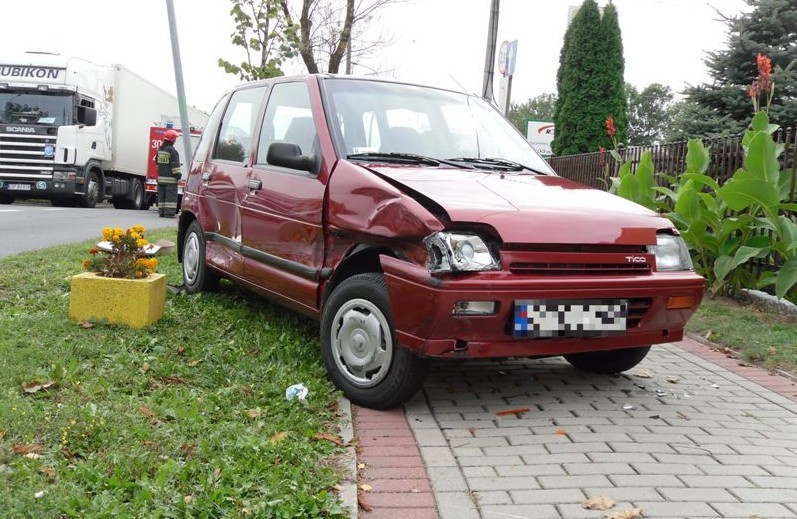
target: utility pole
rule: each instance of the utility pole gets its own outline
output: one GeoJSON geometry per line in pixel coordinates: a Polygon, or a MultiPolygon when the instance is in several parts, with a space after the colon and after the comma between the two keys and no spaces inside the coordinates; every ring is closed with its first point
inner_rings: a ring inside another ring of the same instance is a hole
{"type": "Polygon", "coordinates": [[[495,61],[496,46],[498,25],[499,9],[499,0],[492,0],[485,61],[483,90],[482,91],[482,97],[491,102],[494,98],[493,87],[494,65],[495,61]]]}
{"type": "Polygon", "coordinates": [[[182,69],[173,0],[166,0],[174,68],[177,92],[178,105],[181,122],[182,139],[184,150],[184,155],[181,162],[181,170],[184,178],[187,178],[192,158],[190,125],[188,119],[184,85],[183,82],[182,69]]]}

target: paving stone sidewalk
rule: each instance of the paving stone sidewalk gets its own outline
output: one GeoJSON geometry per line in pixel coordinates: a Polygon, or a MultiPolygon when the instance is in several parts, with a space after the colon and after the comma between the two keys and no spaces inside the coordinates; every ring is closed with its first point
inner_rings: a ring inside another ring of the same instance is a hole
{"type": "Polygon", "coordinates": [[[366,465],[359,478],[373,488],[362,496],[373,508],[373,512],[360,512],[360,518],[409,517],[413,519],[526,518],[601,518],[638,507],[646,518],[797,518],[797,385],[783,377],[771,376],[759,368],[747,368],[689,339],[680,343],[655,346],[643,363],[623,375],[608,377],[579,372],[561,359],[462,362],[435,362],[423,391],[401,410],[382,413],[355,408],[355,431],[362,444],[359,460],[366,465]],[[612,509],[601,511],[585,510],[580,503],[595,496],[606,496],[617,502],[612,509]]]}

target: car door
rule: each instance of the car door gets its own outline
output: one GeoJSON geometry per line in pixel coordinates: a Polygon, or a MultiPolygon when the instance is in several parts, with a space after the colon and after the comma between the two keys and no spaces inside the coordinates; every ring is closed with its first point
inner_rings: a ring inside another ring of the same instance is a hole
{"type": "Polygon", "coordinates": [[[246,278],[271,294],[276,299],[306,313],[314,313],[317,308],[317,289],[323,261],[323,202],[325,187],[321,179],[321,155],[316,124],[324,119],[321,113],[314,114],[311,105],[309,86],[305,81],[276,82],[272,87],[260,129],[253,167],[249,170],[248,190],[241,202],[242,238],[244,254],[244,270],[246,278]],[[302,154],[313,159],[312,171],[285,168],[269,164],[267,158],[269,146],[277,141],[299,145],[302,154]]]}
{"type": "Polygon", "coordinates": [[[239,275],[243,274],[240,210],[240,201],[248,192],[247,184],[252,162],[251,146],[255,123],[266,92],[266,85],[239,89],[231,95],[216,135],[210,157],[202,164],[201,181],[202,204],[200,210],[200,219],[208,241],[207,259],[208,263],[230,274],[239,275]]]}

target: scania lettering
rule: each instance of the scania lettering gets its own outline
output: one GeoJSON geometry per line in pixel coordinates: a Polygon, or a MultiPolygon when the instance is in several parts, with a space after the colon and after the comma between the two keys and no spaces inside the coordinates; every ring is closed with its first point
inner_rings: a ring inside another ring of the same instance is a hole
{"type": "MultiPolygon", "coordinates": [[[[105,200],[122,209],[144,209],[149,207],[145,184],[148,167],[149,127],[177,123],[179,110],[177,98],[121,65],[101,65],[79,58],[46,53],[29,53],[13,56],[0,54],[0,204],[10,204],[16,199],[49,199],[54,206],[78,206],[90,208],[105,200]]],[[[192,128],[201,129],[207,121],[207,114],[188,106],[188,115],[192,128]]]]}

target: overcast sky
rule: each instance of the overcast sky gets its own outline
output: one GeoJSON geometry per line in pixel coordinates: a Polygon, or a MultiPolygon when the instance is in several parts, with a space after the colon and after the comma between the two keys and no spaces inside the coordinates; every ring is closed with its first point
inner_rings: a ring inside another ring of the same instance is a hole
{"type": "MultiPolygon", "coordinates": [[[[165,0],[110,1],[106,0],[6,0],[2,5],[3,28],[0,32],[0,55],[28,51],[47,51],[77,56],[102,64],[120,63],[169,91],[176,91],[165,0]]],[[[393,44],[369,63],[398,79],[481,93],[491,0],[408,0],[384,9],[374,28],[392,36],[393,44]]],[[[615,0],[624,43],[625,80],[641,88],[653,82],[665,83],[678,92],[686,85],[709,81],[703,61],[707,51],[726,48],[726,28],[713,8],[729,16],[750,8],[741,0],[615,0]]],[[[174,0],[187,102],[209,112],[222,92],[240,81],[217,66],[217,59],[241,60],[241,51],[229,42],[233,28],[229,0],[174,0]]],[[[505,40],[518,40],[517,64],[512,89],[512,99],[518,102],[556,89],[555,77],[570,5],[580,5],[579,0],[501,0],[498,45],[505,40]]],[[[303,73],[301,63],[286,66],[287,73],[303,73]]],[[[367,68],[355,67],[354,73],[366,74],[367,68]]]]}

